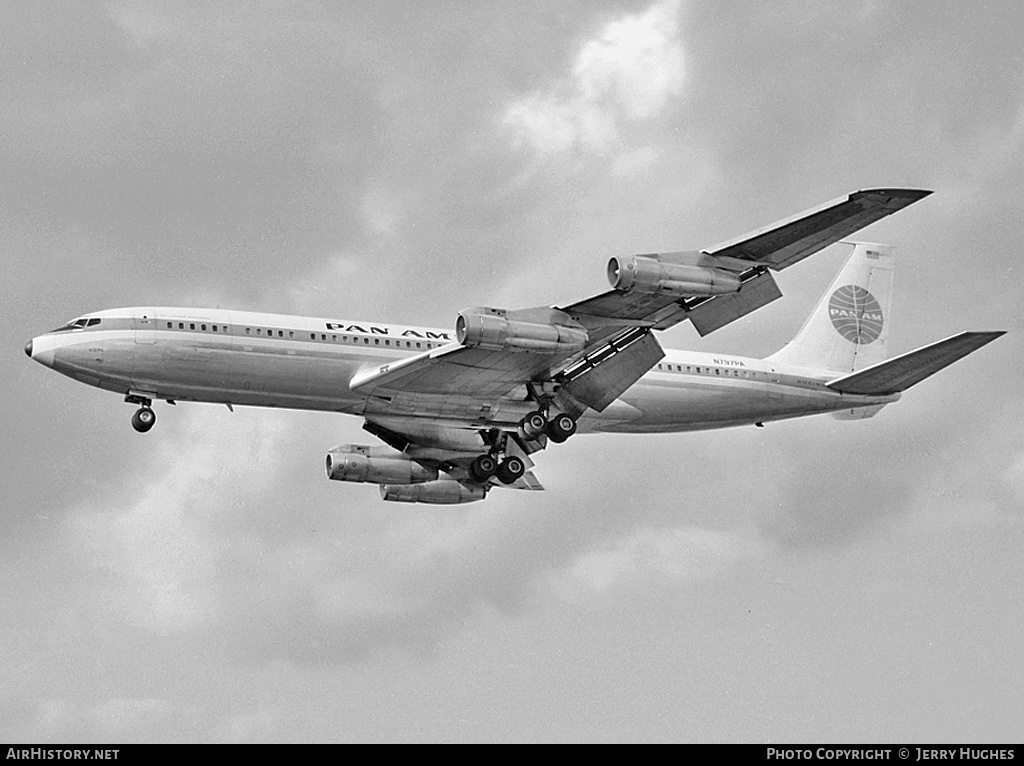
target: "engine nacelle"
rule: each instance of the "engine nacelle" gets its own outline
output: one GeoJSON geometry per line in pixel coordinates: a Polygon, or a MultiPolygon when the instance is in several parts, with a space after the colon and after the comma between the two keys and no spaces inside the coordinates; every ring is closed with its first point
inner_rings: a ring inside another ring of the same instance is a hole
{"type": "MultiPolygon", "coordinates": [[[[619,290],[656,294],[668,294],[676,297],[707,296],[738,292],[742,283],[737,273],[713,266],[666,262],[655,256],[612,257],[608,263],[607,274],[612,287],[619,290]]],[[[711,260],[706,255],[704,260],[711,260]]]]}
{"type": "Polygon", "coordinates": [[[380,490],[382,499],[386,501],[414,503],[423,503],[444,505],[470,503],[485,499],[486,492],[483,486],[466,486],[457,481],[450,479],[441,479],[422,484],[406,485],[381,485],[380,490]]]}
{"type": "Polygon", "coordinates": [[[504,309],[477,307],[460,312],[456,324],[456,335],[459,342],[465,346],[494,350],[528,351],[542,353],[573,352],[583,349],[588,341],[587,330],[574,322],[568,315],[554,309],[532,309],[510,312],[504,309]]]}
{"type": "Polygon", "coordinates": [[[365,483],[409,485],[435,481],[438,477],[438,471],[415,462],[404,454],[380,448],[372,448],[360,445],[342,445],[331,450],[326,457],[326,470],[328,478],[334,480],[365,483]]]}

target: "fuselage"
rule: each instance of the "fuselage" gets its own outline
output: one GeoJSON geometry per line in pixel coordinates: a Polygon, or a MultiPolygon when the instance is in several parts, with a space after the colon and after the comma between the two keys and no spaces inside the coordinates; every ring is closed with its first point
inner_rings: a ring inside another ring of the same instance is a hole
{"type": "MultiPolygon", "coordinates": [[[[94,313],[33,339],[25,350],[33,359],[80,382],[122,394],[156,399],[342,412],[381,419],[414,419],[462,428],[515,425],[532,407],[523,392],[488,403],[472,396],[412,397],[407,400],[389,400],[355,394],[348,383],[358,372],[455,343],[452,331],[433,328],[225,310],[156,307],[116,309],[94,313]]],[[[766,360],[728,355],[666,350],[666,357],[601,413],[590,410],[579,420],[579,431],[676,432],[744,425],[826,412],[849,411],[895,401],[899,396],[845,396],[825,386],[837,373],[781,366],[766,360]]]]}

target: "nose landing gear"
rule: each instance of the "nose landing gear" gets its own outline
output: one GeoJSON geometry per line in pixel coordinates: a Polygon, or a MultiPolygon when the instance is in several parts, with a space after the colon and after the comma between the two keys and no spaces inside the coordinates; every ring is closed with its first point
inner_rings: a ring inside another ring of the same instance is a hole
{"type": "Polygon", "coordinates": [[[138,432],[142,433],[147,432],[155,425],[156,417],[155,412],[146,405],[134,413],[131,419],[132,427],[138,432]]]}
{"type": "Polygon", "coordinates": [[[124,397],[127,403],[140,405],[140,409],[135,412],[131,419],[131,425],[137,432],[144,433],[149,431],[155,424],[156,420],[156,416],[151,407],[152,403],[152,399],[137,394],[129,393],[124,397]]]}

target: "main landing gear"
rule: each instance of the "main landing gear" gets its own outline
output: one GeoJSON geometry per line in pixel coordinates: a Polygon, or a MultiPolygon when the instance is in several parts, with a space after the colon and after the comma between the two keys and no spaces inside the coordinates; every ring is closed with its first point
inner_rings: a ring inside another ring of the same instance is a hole
{"type": "Polygon", "coordinates": [[[536,411],[526,416],[520,423],[517,432],[520,438],[531,440],[536,439],[544,433],[553,443],[562,443],[575,433],[577,429],[577,424],[574,418],[565,413],[559,413],[550,419],[541,411],[536,411]]]}
{"type": "Polygon", "coordinates": [[[156,417],[155,412],[151,409],[152,400],[146,397],[129,394],[124,398],[126,402],[140,405],[140,409],[135,412],[131,418],[131,425],[137,432],[144,433],[152,429],[156,422],[156,417]]]}
{"type": "Polygon", "coordinates": [[[495,476],[502,484],[511,484],[518,480],[525,473],[526,467],[524,462],[520,457],[513,455],[507,456],[499,462],[496,457],[486,453],[474,459],[469,468],[471,476],[478,482],[483,483],[495,476]]]}
{"type": "MultiPolygon", "coordinates": [[[[522,477],[526,469],[525,462],[517,455],[508,455],[499,462],[498,455],[505,451],[504,446],[510,434],[502,433],[495,429],[491,433],[491,452],[477,457],[472,462],[469,467],[470,476],[479,483],[485,483],[494,477],[503,484],[512,484],[522,477]]],[[[536,411],[526,416],[520,423],[517,429],[517,435],[522,440],[534,442],[541,436],[546,434],[549,440],[555,443],[562,443],[576,432],[577,426],[575,419],[568,414],[559,413],[550,419],[543,411],[536,411]]],[[[540,449],[540,444],[533,449],[540,449]]]]}

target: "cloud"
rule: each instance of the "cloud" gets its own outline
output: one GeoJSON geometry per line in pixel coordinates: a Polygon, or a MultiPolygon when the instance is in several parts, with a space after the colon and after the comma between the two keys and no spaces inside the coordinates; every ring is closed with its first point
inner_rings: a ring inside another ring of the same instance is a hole
{"type": "Polygon", "coordinates": [[[665,585],[679,587],[714,576],[730,565],[746,559],[764,555],[769,546],[754,534],[692,526],[682,526],[666,529],[643,528],[627,534],[609,546],[583,554],[563,570],[549,579],[557,593],[567,600],[574,600],[587,593],[603,593],[613,589],[665,585]]]}
{"type": "Polygon", "coordinates": [[[606,155],[625,142],[621,134],[623,124],[647,122],[657,116],[670,98],[681,93],[684,76],[684,56],[677,29],[679,0],[656,3],[646,13],[629,16],[608,24],[598,36],[584,45],[577,56],[570,75],[554,82],[548,88],[529,94],[507,106],[504,122],[516,132],[518,140],[542,154],[555,153],[576,149],[606,155]]]}
{"type": "Polygon", "coordinates": [[[114,586],[115,611],[130,625],[160,635],[179,633],[207,622],[217,610],[217,589],[211,586],[215,578],[219,543],[212,521],[222,515],[239,494],[228,482],[247,485],[251,493],[266,485],[273,456],[273,446],[284,427],[280,416],[255,420],[242,432],[224,429],[212,437],[210,411],[180,409],[163,427],[177,431],[158,440],[149,460],[144,461],[134,483],[126,483],[122,493],[105,507],[90,505],[72,510],[67,519],[72,546],[87,568],[112,571],[124,587],[114,586]],[[153,476],[148,483],[139,477],[153,476]]]}

